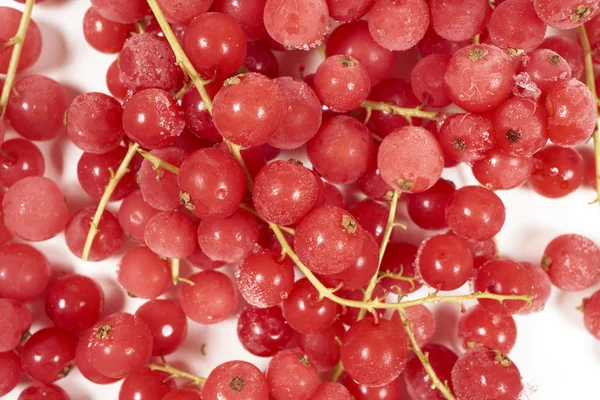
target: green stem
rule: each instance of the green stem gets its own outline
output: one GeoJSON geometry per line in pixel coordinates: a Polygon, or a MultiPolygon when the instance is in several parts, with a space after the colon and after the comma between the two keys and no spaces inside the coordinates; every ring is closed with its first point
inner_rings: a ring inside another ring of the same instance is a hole
{"type": "Polygon", "coordinates": [[[15,78],[19,63],[20,57],[31,18],[32,11],[35,1],[36,0],[26,0],[25,6],[16,35],[6,43],[2,44],[5,47],[12,46],[13,48],[6,75],[3,89],[0,98],[0,103],[1,117],[3,118],[5,113],[9,98],[14,84],[15,78]]]}

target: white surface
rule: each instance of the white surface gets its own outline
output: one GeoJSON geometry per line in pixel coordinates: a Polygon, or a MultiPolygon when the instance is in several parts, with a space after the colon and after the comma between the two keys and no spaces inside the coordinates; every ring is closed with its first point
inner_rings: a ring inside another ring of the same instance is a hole
{"type": "MultiPolygon", "coordinates": [[[[590,289],[579,293],[561,293],[556,289],[543,312],[526,317],[516,316],[519,331],[517,343],[510,355],[520,370],[528,387],[524,398],[537,400],[598,399],[597,381],[600,369],[600,343],[584,330],[581,313],[575,309],[584,297],[599,289],[599,284],[590,289]]],[[[525,188],[499,194],[508,209],[505,227],[498,236],[500,253],[504,256],[537,263],[547,243],[555,236],[565,233],[581,233],[600,243],[600,207],[586,204],[595,197],[591,190],[583,189],[565,199],[551,200],[542,198],[525,188]]],[[[40,73],[54,78],[74,93],[94,91],[108,92],[105,86],[105,71],[116,56],[100,54],[86,44],[82,32],[82,17],[89,4],[88,0],[53,0],[35,7],[32,15],[42,31],[44,45],[41,59],[29,73],[40,73]]],[[[217,365],[227,360],[242,359],[252,362],[261,368],[266,367],[268,360],[255,357],[246,352],[239,343],[236,332],[236,319],[232,318],[215,326],[204,326],[190,322],[187,340],[179,351],[166,358],[171,362],[205,377],[217,365]],[[201,355],[200,348],[206,343],[206,356],[201,355]]],[[[68,252],[62,235],[49,241],[33,245],[45,253],[52,263],[56,276],[65,271],[74,271],[97,279],[104,289],[106,300],[105,315],[122,310],[133,312],[145,301],[128,298],[115,281],[116,258],[100,263],[84,263],[68,252]]],[[[63,136],[51,142],[38,143],[46,157],[46,175],[59,181],[65,192],[71,213],[82,207],[96,204],[80,189],[76,176],[76,165],[81,153],[63,136]]],[[[117,399],[120,383],[107,386],[98,386],[86,381],[75,369],[67,378],[58,382],[70,395],[72,400],[117,399]]],[[[432,306],[438,318],[437,340],[454,335],[459,309],[455,304],[432,306]]],[[[467,168],[449,171],[446,175],[459,184],[476,183],[467,168]]],[[[43,303],[38,301],[31,305],[35,311],[35,324],[33,330],[50,324],[43,312],[43,303]]],[[[397,238],[414,242],[423,233],[411,227],[407,233],[397,233],[397,238]]],[[[28,381],[6,396],[7,400],[15,400],[28,381]]],[[[0,5],[22,9],[22,5],[10,0],[0,0],[0,5]]],[[[174,297],[176,293],[173,288],[166,297],[174,297]]],[[[466,293],[469,288],[465,287],[457,292],[466,293]]],[[[422,289],[417,295],[426,294],[422,289]]]]}

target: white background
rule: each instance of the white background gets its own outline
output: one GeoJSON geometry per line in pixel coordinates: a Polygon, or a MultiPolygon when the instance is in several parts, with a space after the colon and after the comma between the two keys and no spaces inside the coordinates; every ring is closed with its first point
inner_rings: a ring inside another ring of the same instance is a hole
{"type": "MultiPolygon", "coordinates": [[[[517,343],[510,356],[520,369],[527,387],[523,398],[542,400],[582,399],[599,399],[597,382],[600,375],[600,343],[584,330],[581,313],[575,309],[582,299],[600,288],[598,284],[591,289],[576,293],[553,291],[553,295],[543,312],[524,317],[516,316],[519,331],[517,343]]],[[[538,263],[546,245],[553,237],[565,233],[580,233],[600,243],[600,206],[586,204],[596,197],[591,189],[583,189],[565,199],[553,200],[542,198],[525,187],[505,193],[499,193],[507,209],[506,226],[498,236],[499,249],[502,256],[538,263]]],[[[93,91],[108,92],[105,85],[105,71],[116,56],[100,54],[87,45],[82,34],[82,18],[89,5],[88,0],[50,0],[34,7],[33,17],[42,31],[44,43],[41,59],[28,73],[44,74],[60,82],[67,90],[71,99],[78,93],[93,91]]],[[[247,360],[264,369],[269,361],[252,356],[243,349],[236,338],[236,318],[231,319],[215,326],[205,326],[189,322],[189,335],[182,348],[167,360],[204,377],[217,365],[231,359],[247,360]],[[201,355],[200,348],[206,344],[206,356],[201,355]]],[[[51,240],[33,245],[45,253],[52,263],[55,276],[71,270],[97,279],[104,290],[106,299],[105,315],[122,310],[133,312],[144,302],[127,297],[115,281],[115,274],[118,257],[99,263],[84,263],[69,252],[61,235],[51,240]]],[[[46,175],[58,181],[65,192],[71,214],[83,206],[90,206],[95,204],[80,188],[76,176],[76,165],[81,153],[63,136],[50,142],[38,143],[46,158],[46,175]]],[[[58,382],[70,395],[72,400],[117,399],[120,383],[107,386],[98,386],[86,381],[75,369],[67,378],[58,382]]],[[[455,332],[459,309],[453,304],[432,306],[439,326],[434,340],[452,346],[458,353],[459,349],[451,340],[455,332]]],[[[468,168],[456,168],[444,174],[460,185],[475,182],[468,168]]],[[[33,329],[51,325],[43,313],[43,302],[31,303],[36,322],[33,329]]],[[[395,235],[399,239],[416,243],[425,234],[411,225],[409,231],[395,235]]],[[[10,0],[0,0],[0,5],[23,9],[22,5],[10,0]]],[[[4,398],[16,400],[25,383],[4,398]]],[[[296,65],[305,61],[296,61],[294,65],[285,67],[284,71],[292,71],[296,65]]],[[[177,292],[173,288],[166,297],[174,297],[177,292]]],[[[399,217],[406,222],[402,205],[399,217]]],[[[469,288],[465,287],[456,293],[466,293],[469,288]]],[[[417,295],[427,294],[423,288],[417,295]]],[[[183,275],[190,270],[183,266],[183,275]]]]}

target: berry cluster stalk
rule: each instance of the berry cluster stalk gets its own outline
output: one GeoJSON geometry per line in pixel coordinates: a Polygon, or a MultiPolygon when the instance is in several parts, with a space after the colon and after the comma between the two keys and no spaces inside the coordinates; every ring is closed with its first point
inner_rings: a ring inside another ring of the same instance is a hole
{"type": "Polygon", "coordinates": [[[102,217],[102,215],[107,205],[112,194],[123,177],[129,170],[128,166],[135,155],[139,147],[139,144],[131,142],[129,146],[128,150],[117,170],[111,178],[98,205],[88,233],[82,254],[82,260],[87,261],[94,239],[98,232],[98,226],[102,217]]]}
{"type": "MultiPolygon", "coordinates": [[[[379,279],[379,273],[384,255],[390,240],[391,234],[394,228],[395,218],[397,207],[398,199],[400,195],[400,190],[394,190],[390,206],[387,222],[379,252],[378,266],[365,291],[363,301],[367,301],[370,300],[377,284],[379,279]]],[[[361,309],[356,320],[358,321],[362,320],[366,314],[366,309],[361,309]]]]}
{"type": "Polygon", "coordinates": [[[423,111],[420,107],[412,108],[405,108],[396,106],[390,103],[366,100],[360,105],[369,113],[374,110],[400,115],[406,118],[408,122],[412,124],[412,118],[418,118],[430,120],[437,120],[439,116],[437,112],[423,111]]]}
{"type": "Polygon", "coordinates": [[[421,363],[423,367],[431,379],[432,383],[447,400],[456,400],[456,399],[449,389],[447,382],[441,382],[429,362],[428,355],[423,353],[417,343],[414,334],[410,321],[409,322],[404,311],[405,310],[398,310],[403,325],[409,339],[413,351],[421,363]]]}
{"type": "Polygon", "coordinates": [[[166,379],[180,378],[184,378],[190,380],[192,385],[200,386],[206,382],[206,378],[200,377],[178,369],[173,367],[167,363],[162,364],[164,365],[150,364],[149,363],[148,368],[153,371],[159,371],[164,372],[169,374],[169,377],[166,379]]]}
{"type": "Polygon", "coordinates": [[[0,45],[6,47],[13,46],[13,50],[11,56],[7,72],[3,89],[0,98],[0,104],[1,116],[3,119],[11,92],[13,87],[16,73],[26,34],[28,29],[35,0],[26,0],[25,6],[16,35],[7,42],[0,45]]]}
{"type": "MultiPolygon", "coordinates": [[[[595,83],[593,63],[592,57],[593,53],[590,44],[588,36],[584,25],[579,26],[579,35],[581,44],[584,54],[586,77],[586,83],[593,95],[597,107],[600,103],[598,97],[595,83]]],[[[597,196],[596,201],[600,203],[600,131],[598,127],[598,122],[597,120],[593,135],[594,147],[594,155],[596,166],[596,184],[597,196]]]]}
{"type": "Polygon", "coordinates": [[[181,68],[190,78],[197,89],[205,105],[207,111],[212,114],[212,102],[204,86],[205,82],[200,77],[182,48],[164,15],[157,1],[158,0],[146,0],[151,9],[157,22],[158,22],[165,37],[169,43],[176,57],[176,62],[181,68]]]}

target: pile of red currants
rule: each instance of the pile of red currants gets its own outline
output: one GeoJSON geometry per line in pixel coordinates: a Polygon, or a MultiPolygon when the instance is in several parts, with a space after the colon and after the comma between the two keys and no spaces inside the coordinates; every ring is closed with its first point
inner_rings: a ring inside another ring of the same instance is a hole
{"type": "MultiPolygon", "coordinates": [[[[13,392],[25,375],[29,382],[17,400],[77,400],[55,384],[75,368],[92,384],[120,384],[119,400],[518,400],[528,391],[517,366],[507,355],[516,343],[517,329],[513,315],[540,312],[554,287],[569,293],[589,289],[600,280],[600,248],[584,235],[564,234],[551,241],[540,256],[540,265],[499,257],[495,239],[505,223],[506,209],[496,191],[526,186],[546,198],[563,198],[585,185],[600,191],[600,141],[594,64],[600,64],[600,0],[94,0],[83,18],[83,33],[89,45],[101,52],[120,54],[107,71],[106,84],[112,96],[96,92],[79,94],[70,102],[61,84],[43,75],[20,75],[40,58],[43,35],[31,16],[34,0],[20,0],[25,11],[0,6],[0,73],[5,74],[0,101],[0,172],[2,215],[0,222],[0,397],[13,392]],[[265,372],[247,361],[225,361],[204,378],[174,364],[190,323],[211,325],[236,317],[239,341],[252,356],[272,357],[265,372]],[[63,234],[69,251],[84,261],[95,262],[119,256],[115,282],[131,297],[148,300],[134,313],[104,311],[104,292],[94,279],[80,274],[59,274],[32,244],[63,234]],[[65,136],[83,152],[76,167],[79,184],[98,205],[78,208],[57,183],[44,176],[44,156],[35,143],[65,136]],[[426,304],[452,302],[463,309],[457,331],[447,333],[463,352],[432,342],[437,320],[426,304]],[[457,188],[441,174],[460,163],[469,166],[480,185],[457,188]],[[290,77],[279,73],[280,62],[303,64],[308,50],[323,58],[312,75],[301,65],[290,77]],[[398,209],[406,209],[412,224],[429,232],[423,241],[403,239],[398,209]],[[549,27],[561,30],[579,28],[579,42],[562,36],[545,37],[549,27]],[[45,313],[52,326],[30,332],[31,324],[45,313]],[[22,137],[3,141],[7,125],[22,137]],[[472,293],[444,295],[468,284],[472,293]],[[431,289],[424,297],[408,296],[423,286],[431,289]],[[105,209],[110,202],[121,202],[116,215],[105,209]],[[580,146],[593,137],[596,151],[580,146]],[[175,285],[177,296],[164,297],[175,285]],[[465,309],[467,299],[478,303],[465,309]],[[200,270],[187,274],[190,265],[200,270]]],[[[600,341],[600,291],[582,302],[583,326],[600,341]]]]}

